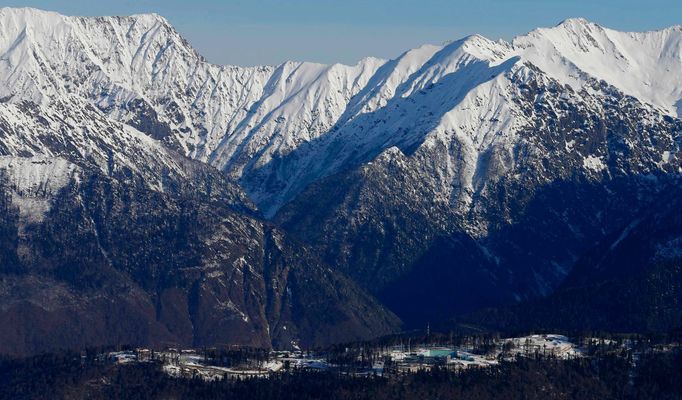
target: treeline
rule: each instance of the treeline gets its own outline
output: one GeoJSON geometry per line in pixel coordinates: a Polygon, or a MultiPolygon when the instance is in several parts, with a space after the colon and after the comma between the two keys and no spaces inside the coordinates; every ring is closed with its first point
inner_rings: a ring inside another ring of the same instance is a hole
{"type": "Polygon", "coordinates": [[[68,387],[77,387],[91,379],[96,379],[107,375],[112,367],[112,363],[106,362],[92,352],[84,355],[79,352],[63,352],[56,354],[45,354],[23,359],[0,359],[0,398],[5,399],[60,398],[60,391],[68,387]]]}
{"type": "Polygon", "coordinates": [[[498,366],[457,371],[451,371],[437,368],[427,371],[387,378],[372,376],[359,378],[331,372],[315,372],[297,371],[275,375],[266,379],[225,380],[209,382],[196,378],[173,378],[163,372],[161,363],[155,362],[123,364],[108,363],[100,358],[77,353],[67,353],[34,357],[22,360],[0,360],[0,398],[15,399],[72,398],[105,399],[164,399],[168,398],[281,400],[336,399],[342,400],[377,399],[457,399],[470,400],[505,399],[676,399],[682,398],[682,354],[678,351],[659,352],[650,351],[642,354],[636,362],[630,357],[608,352],[593,358],[562,360],[551,357],[518,358],[515,362],[503,362],[498,366]]]}

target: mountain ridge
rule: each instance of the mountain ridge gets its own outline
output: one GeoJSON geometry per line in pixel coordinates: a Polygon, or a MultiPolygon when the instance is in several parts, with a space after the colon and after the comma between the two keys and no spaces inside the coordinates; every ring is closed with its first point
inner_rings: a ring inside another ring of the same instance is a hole
{"type": "MultiPolygon", "coordinates": [[[[441,80],[473,60],[479,60],[493,67],[505,61],[531,62],[550,76],[579,90],[590,76],[603,79],[626,93],[651,103],[666,113],[674,115],[682,94],[682,69],[668,70],[665,88],[637,86],[625,79],[608,80],[603,73],[604,62],[612,63],[611,56],[601,51],[608,47],[621,56],[642,38],[668,44],[669,53],[659,53],[673,61],[679,59],[682,34],[676,27],[641,33],[618,33],[581,19],[568,19],[553,28],[540,28],[507,42],[490,40],[476,34],[443,46],[426,45],[406,52],[393,60],[366,58],[354,66],[288,62],[275,66],[252,67],[220,66],[208,63],[160,16],[142,14],[132,17],[67,17],[54,13],[46,13],[68,29],[82,42],[97,40],[98,46],[84,46],[85,60],[97,73],[98,78],[77,78],[68,88],[56,86],[58,93],[75,93],[95,105],[109,117],[137,128],[151,136],[164,141],[184,154],[222,169],[241,181],[245,189],[267,215],[272,215],[313,181],[369,160],[342,149],[340,161],[324,163],[326,148],[297,152],[302,159],[289,172],[273,171],[272,162],[297,150],[302,145],[327,136],[333,129],[341,129],[363,115],[385,109],[387,100],[438,84],[461,85],[441,80]],[[554,54],[556,61],[543,61],[542,54],[554,54]],[[267,190],[263,190],[263,178],[274,182],[267,190]],[[113,59],[102,54],[107,49],[112,50],[113,59]],[[117,24],[129,27],[118,33],[117,24]],[[582,35],[589,39],[583,43],[578,38],[582,35]]],[[[623,65],[653,82],[660,82],[661,72],[631,54],[623,65]]],[[[379,153],[386,138],[378,137],[379,146],[345,137],[349,147],[369,148],[361,151],[379,153]]],[[[34,9],[5,9],[2,14],[26,14],[27,22],[43,13],[34,9]]],[[[507,125],[523,123],[523,118],[507,115],[507,125]]],[[[71,65],[67,54],[55,53],[53,58],[71,65]]],[[[412,129],[396,119],[393,130],[412,129]]],[[[78,73],[68,68],[65,75],[94,76],[88,72],[78,73]]],[[[25,99],[35,90],[27,86],[20,96],[25,99]]],[[[4,76],[19,76],[15,65],[4,76]]],[[[16,83],[6,82],[4,88],[19,87],[16,83]]],[[[4,90],[3,97],[20,95],[4,90]]],[[[441,123],[436,119],[427,123],[438,127],[441,123]]],[[[373,129],[372,125],[345,129],[373,129]]],[[[614,63],[609,72],[620,69],[614,63]]],[[[52,35],[43,41],[54,41],[52,35]]]]}
{"type": "MultiPolygon", "coordinates": [[[[616,234],[667,191],[682,172],[682,123],[674,108],[682,99],[682,28],[640,33],[617,32],[582,19],[569,19],[553,28],[540,28],[506,43],[474,35],[440,46],[424,45],[390,60],[363,58],[356,66],[294,62],[262,67],[217,66],[206,62],[164,18],[152,14],[127,17],[72,17],[32,10],[0,9],[0,216],[0,254],[10,267],[3,297],[18,303],[17,287],[33,286],[44,276],[89,306],[80,323],[103,311],[99,303],[88,300],[100,283],[123,316],[128,306],[115,292],[116,285],[132,288],[146,311],[134,320],[151,323],[170,340],[204,345],[216,342],[292,346],[297,339],[308,345],[391,332],[400,325],[396,315],[410,324],[423,324],[425,318],[446,319],[481,308],[551,296],[587,250],[616,234]]],[[[51,327],[33,307],[54,293],[43,284],[31,300],[30,317],[51,327]]],[[[149,331],[135,331],[135,340],[150,340],[149,331]]],[[[18,341],[18,332],[4,332],[18,341]]]]}

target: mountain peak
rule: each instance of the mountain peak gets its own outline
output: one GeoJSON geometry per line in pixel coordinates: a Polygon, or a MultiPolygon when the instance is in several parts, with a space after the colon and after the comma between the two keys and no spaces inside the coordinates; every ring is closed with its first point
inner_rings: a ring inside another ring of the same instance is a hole
{"type": "Polygon", "coordinates": [[[30,7],[0,7],[0,14],[7,15],[11,14],[18,15],[22,14],[23,15],[46,15],[63,16],[56,12],[41,9],[30,7]]]}
{"type": "Polygon", "coordinates": [[[592,25],[596,25],[583,17],[571,17],[573,18],[569,18],[565,19],[555,26],[558,27],[579,26],[592,25]]]}
{"type": "Polygon", "coordinates": [[[140,13],[136,14],[130,15],[130,19],[131,18],[138,21],[143,21],[147,23],[160,23],[169,27],[172,27],[172,24],[164,17],[156,13],[140,13]]]}
{"type": "Polygon", "coordinates": [[[26,26],[33,21],[35,21],[42,25],[54,25],[63,20],[64,16],[58,13],[35,8],[25,7],[20,8],[8,7],[2,7],[0,10],[0,30],[6,30],[7,26],[18,25],[26,26]]]}
{"type": "Polygon", "coordinates": [[[597,32],[603,31],[603,27],[582,17],[575,18],[569,18],[564,20],[552,28],[540,28],[539,31],[544,32],[556,32],[565,34],[571,37],[582,38],[588,38],[597,32]]]}
{"type": "Polygon", "coordinates": [[[120,25],[137,25],[142,29],[149,30],[158,24],[175,33],[175,30],[168,20],[156,13],[150,13],[136,14],[128,16],[112,16],[108,17],[86,16],[67,16],[56,12],[48,11],[36,8],[24,7],[20,8],[10,7],[4,7],[0,9],[0,31],[6,34],[17,29],[21,30],[28,27],[31,30],[50,32],[57,26],[61,24],[72,25],[82,25],[83,23],[91,25],[96,25],[100,23],[107,23],[113,26],[120,25]]]}

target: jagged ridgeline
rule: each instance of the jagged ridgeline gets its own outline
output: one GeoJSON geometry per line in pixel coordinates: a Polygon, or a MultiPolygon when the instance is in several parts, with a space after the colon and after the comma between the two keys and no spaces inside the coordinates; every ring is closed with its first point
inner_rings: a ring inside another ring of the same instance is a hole
{"type": "MultiPolygon", "coordinates": [[[[154,15],[91,18],[71,17],[38,10],[0,8],[0,207],[1,315],[0,342],[5,352],[26,353],[55,348],[114,343],[203,345],[240,344],[283,347],[306,346],[371,337],[431,321],[447,319],[476,310],[546,297],[579,274],[606,279],[585,266],[591,248],[622,232],[678,185],[682,161],[682,27],[639,33],[617,32],[578,18],[504,42],[473,36],[441,46],[421,46],[392,60],[364,59],[354,66],[288,62],[275,67],[216,66],[205,61],[164,18],[154,15]]],[[[669,234],[662,245],[678,246],[669,234]]]]}

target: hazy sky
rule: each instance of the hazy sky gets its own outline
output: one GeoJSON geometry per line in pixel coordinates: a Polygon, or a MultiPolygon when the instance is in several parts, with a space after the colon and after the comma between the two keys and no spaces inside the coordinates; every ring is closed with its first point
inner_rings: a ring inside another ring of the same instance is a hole
{"type": "Polygon", "coordinates": [[[565,18],[581,16],[605,26],[623,30],[651,30],[682,23],[682,0],[473,0],[469,1],[437,0],[156,0],[36,0],[11,1],[0,0],[2,6],[27,6],[51,10],[71,15],[123,15],[146,12],[155,12],[164,16],[209,60],[216,63],[241,65],[276,64],[286,60],[302,60],[329,63],[335,62],[352,63],[365,56],[393,58],[405,50],[426,43],[438,44],[476,32],[492,39],[502,38],[509,39],[539,26],[553,26],[565,18]]]}

